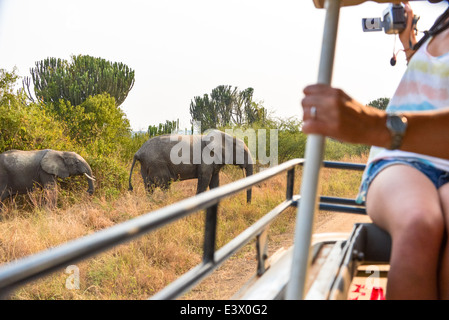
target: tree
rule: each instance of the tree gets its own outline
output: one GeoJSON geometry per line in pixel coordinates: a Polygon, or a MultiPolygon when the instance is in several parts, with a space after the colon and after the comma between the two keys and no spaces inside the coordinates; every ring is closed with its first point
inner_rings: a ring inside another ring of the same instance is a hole
{"type": "Polygon", "coordinates": [[[218,118],[217,111],[213,102],[210,98],[208,94],[204,94],[203,97],[195,96],[193,100],[190,105],[190,111],[192,122],[196,121],[201,123],[201,127],[203,131],[210,128],[216,128],[218,122],[218,118]]]}
{"type": "MultiPolygon", "coordinates": [[[[57,105],[61,99],[68,101],[74,106],[82,104],[90,96],[106,93],[113,97],[118,107],[123,103],[134,84],[134,71],[123,63],[111,62],[101,58],[97,58],[86,55],[72,56],[71,63],[64,59],[50,58],[35,62],[35,68],[30,69],[33,83],[35,96],[45,103],[53,103],[57,105]]],[[[30,84],[30,77],[24,78],[24,84],[31,99],[30,84]]]]}
{"type": "Polygon", "coordinates": [[[6,101],[14,99],[15,96],[13,90],[14,84],[17,80],[19,78],[16,74],[16,68],[14,68],[12,72],[9,72],[4,69],[0,69],[0,103],[4,103],[6,101]]]}
{"type": "Polygon", "coordinates": [[[265,116],[265,109],[261,104],[254,101],[253,98],[254,88],[248,88],[240,92],[237,87],[233,87],[228,85],[222,85],[213,89],[210,95],[205,94],[201,97],[196,95],[190,104],[190,111],[192,122],[200,122],[202,131],[212,128],[223,127],[233,125],[251,124],[257,121],[263,120],[265,116]]]}
{"type": "Polygon", "coordinates": [[[158,126],[154,125],[150,125],[147,132],[150,138],[158,135],[176,133],[179,129],[179,118],[177,121],[173,121],[165,120],[167,121],[165,123],[161,123],[160,122],[158,126]]]}
{"type": "Polygon", "coordinates": [[[389,103],[390,99],[385,97],[381,98],[379,98],[368,103],[368,105],[369,105],[378,109],[382,110],[386,110],[387,107],[389,103]]]}

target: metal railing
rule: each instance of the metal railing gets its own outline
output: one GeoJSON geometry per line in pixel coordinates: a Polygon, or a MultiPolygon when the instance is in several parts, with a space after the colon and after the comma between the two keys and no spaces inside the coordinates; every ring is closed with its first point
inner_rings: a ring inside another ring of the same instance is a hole
{"type": "MultiPolygon", "coordinates": [[[[0,266],[0,297],[6,298],[18,287],[82,260],[86,259],[114,247],[137,238],[198,211],[206,209],[206,215],[202,262],[156,294],[150,299],[173,299],[180,296],[194,286],[250,241],[256,237],[257,260],[258,264],[256,272],[260,275],[264,273],[266,267],[267,253],[267,229],[269,225],[277,216],[290,207],[299,205],[301,195],[294,195],[295,168],[299,165],[303,165],[305,159],[294,159],[245,178],[197,195],[108,228],[74,240],[61,245],[17,260],[0,266]],[[218,203],[223,199],[269,179],[283,172],[287,172],[286,199],[251,226],[218,250],[216,250],[216,232],[218,203]]],[[[364,213],[364,208],[356,205],[353,200],[329,197],[320,197],[320,209],[334,211],[364,213]]],[[[364,165],[323,161],[324,167],[358,170],[363,170],[364,165]]]]}
{"type": "MultiPolygon", "coordinates": [[[[341,212],[361,214],[366,214],[365,203],[359,204],[353,199],[348,199],[336,197],[320,196],[319,199],[319,209],[321,210],[341,212]]],[[[365,164],[355,163],[340,162],[330,161],[324,161],[323,164],[324,168],[341,169],[359,171],[363,171],[365,168],[365,164]]]]}

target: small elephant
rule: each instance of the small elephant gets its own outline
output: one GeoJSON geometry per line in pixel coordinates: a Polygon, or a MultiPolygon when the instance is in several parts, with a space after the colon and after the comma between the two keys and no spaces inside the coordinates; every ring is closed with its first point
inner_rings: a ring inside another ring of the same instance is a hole
{"type": "MultiPolygon", "coordinates": [[[[246,176],[252,175],[254,164],[249,150],[243,141],[223,132],[217,130],[213,130],[205,135],[177,135],[173,134],[158,136],[147,140],[135,154],[129,175],[129,191],[133,190],[131,182],[132,173],[136,160],[141,163],[141,173],[145,187],[150,193],[156,185],[167,190],[171,181],[194,179],[198,179],[197,194],[205,191],[208,187],[212,189],[219,186],[219,172],[225,164],[237,165],[246,171],[246,176]]],[[[247,191],[247,203],[251,202],[251,187],[247,191]]]]}
{"type": "Polygon", "coordinates": [[[85,175],[88,180],[88,188],[87,192],[91,194],[94,192],[93,178],[92,171],[89,165],[81,156],[74,152],[60,151],[46,149],[44,150],[27,151],[17,150],[10,150],[0,154],[0,201],[14,194],[24,194],[32,190],[36,183],[44,188],[54,186],[57,177],[65,178],[74,175],[85,175]]]}

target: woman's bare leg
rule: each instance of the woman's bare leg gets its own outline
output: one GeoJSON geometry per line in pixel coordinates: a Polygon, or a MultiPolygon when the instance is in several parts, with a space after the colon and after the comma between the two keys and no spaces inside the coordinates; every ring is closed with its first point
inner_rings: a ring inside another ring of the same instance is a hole
{"type": "Polygon", "coordinates": [[[392,240],[392,249],[387,287],[387,299],[438,299],[438,274],[439,256],[444,233],[444,219],[439,199],[439,194],[432,182],[423,174],[416,169],[406,165],[394,165],[381,171],[371,184],[367,196],[367,211],[373,222],[390,233],[392,240]]]}
{"type": "Polygon", "coordinates": [[[439,276],[440,274],[439,283],[439,288],[440,298],[447,300],[449,299],[449,248],[447,236],[448,232],[449,220],[449,183],[443,185],[439,190],[441,206],[442,207],[445,219],[446,231],[446,238],[442,249],[442,253],[440,265],[440,269],[439,276]]]}

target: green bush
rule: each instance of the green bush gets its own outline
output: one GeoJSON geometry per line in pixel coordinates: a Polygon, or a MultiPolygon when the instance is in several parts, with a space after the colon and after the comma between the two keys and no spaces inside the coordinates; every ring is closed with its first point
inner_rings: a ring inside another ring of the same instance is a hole
{"type": "Polygon", "coordinates": [[[337,161],[342,159],[346,156],[360,156],[368,152],[369,152],[369,146],[363,145],[351,144],[345,143],[328,138],[325,145],[324,158],[326,160],[333,160],[337,161]]]}
{"type": "Polygon", "coordinates": [[[96,195],[103,195],[109,198],[118,196],[122,192],[127,190],[128,186],[129,167],[127,162],[122,161],[116,157],[112,157],[107,155],[98,154],[95,156],[87,156],[86,160],[90,165],[94,173],[96,181],[95,183],[96,187],[96,195]]]}
{"type": "Polygon", "coordinates": [[[134,155],[139,148],[149,139],[149,134],[145,132],[136,132],[124,139],[122,144],[120,145],[121,151],[120,149],[119,153],[124,161],[130,161],[132,160],[134,155]]]}
{"type": "Polygon", "coordinates": [[[59,104],[53,104],[47,105],[55,117],[66,123],[68,130],[68,135],[78,143],[83,144],[91,144],[95,141],[102,140],[101,149],[102,152],[110,153],[116,151],[116,146],[122,143],[124,139],[130,135],[130,124],[124,113],[115,103],[115,99],[107,94],[100,94],[95,96],[87,98],[81,105],[74,106],[68,101],[60,100],[59,104]]]}
{"type": "Polygon", "coordinates": [[[57,120],[50,114],[43,109],[41,104],[32,103],[27,104],[25,95],[22,90],[13,93],[13,85],[12,81],[16,81],[15,71],[9,73],[0,68],[0,153],[12,149],[17,149],[26,150],[52,148],[55,149],[68,149],[73,147],[72,141],[64,135],[64,131],[65,125],[57,120]]]}
{"type": "Polygon", "coordinates": [[[278,120],[278,125],[279,133],[278,131],[279,141],[278,148],[279,158],[279,162],[281,163],[291,159],[298,158],[303,158],[305,153],[305,148],[307,137],[301,130],[301,122],[297,119],[293,117],[286,120],[278,120]]]}

